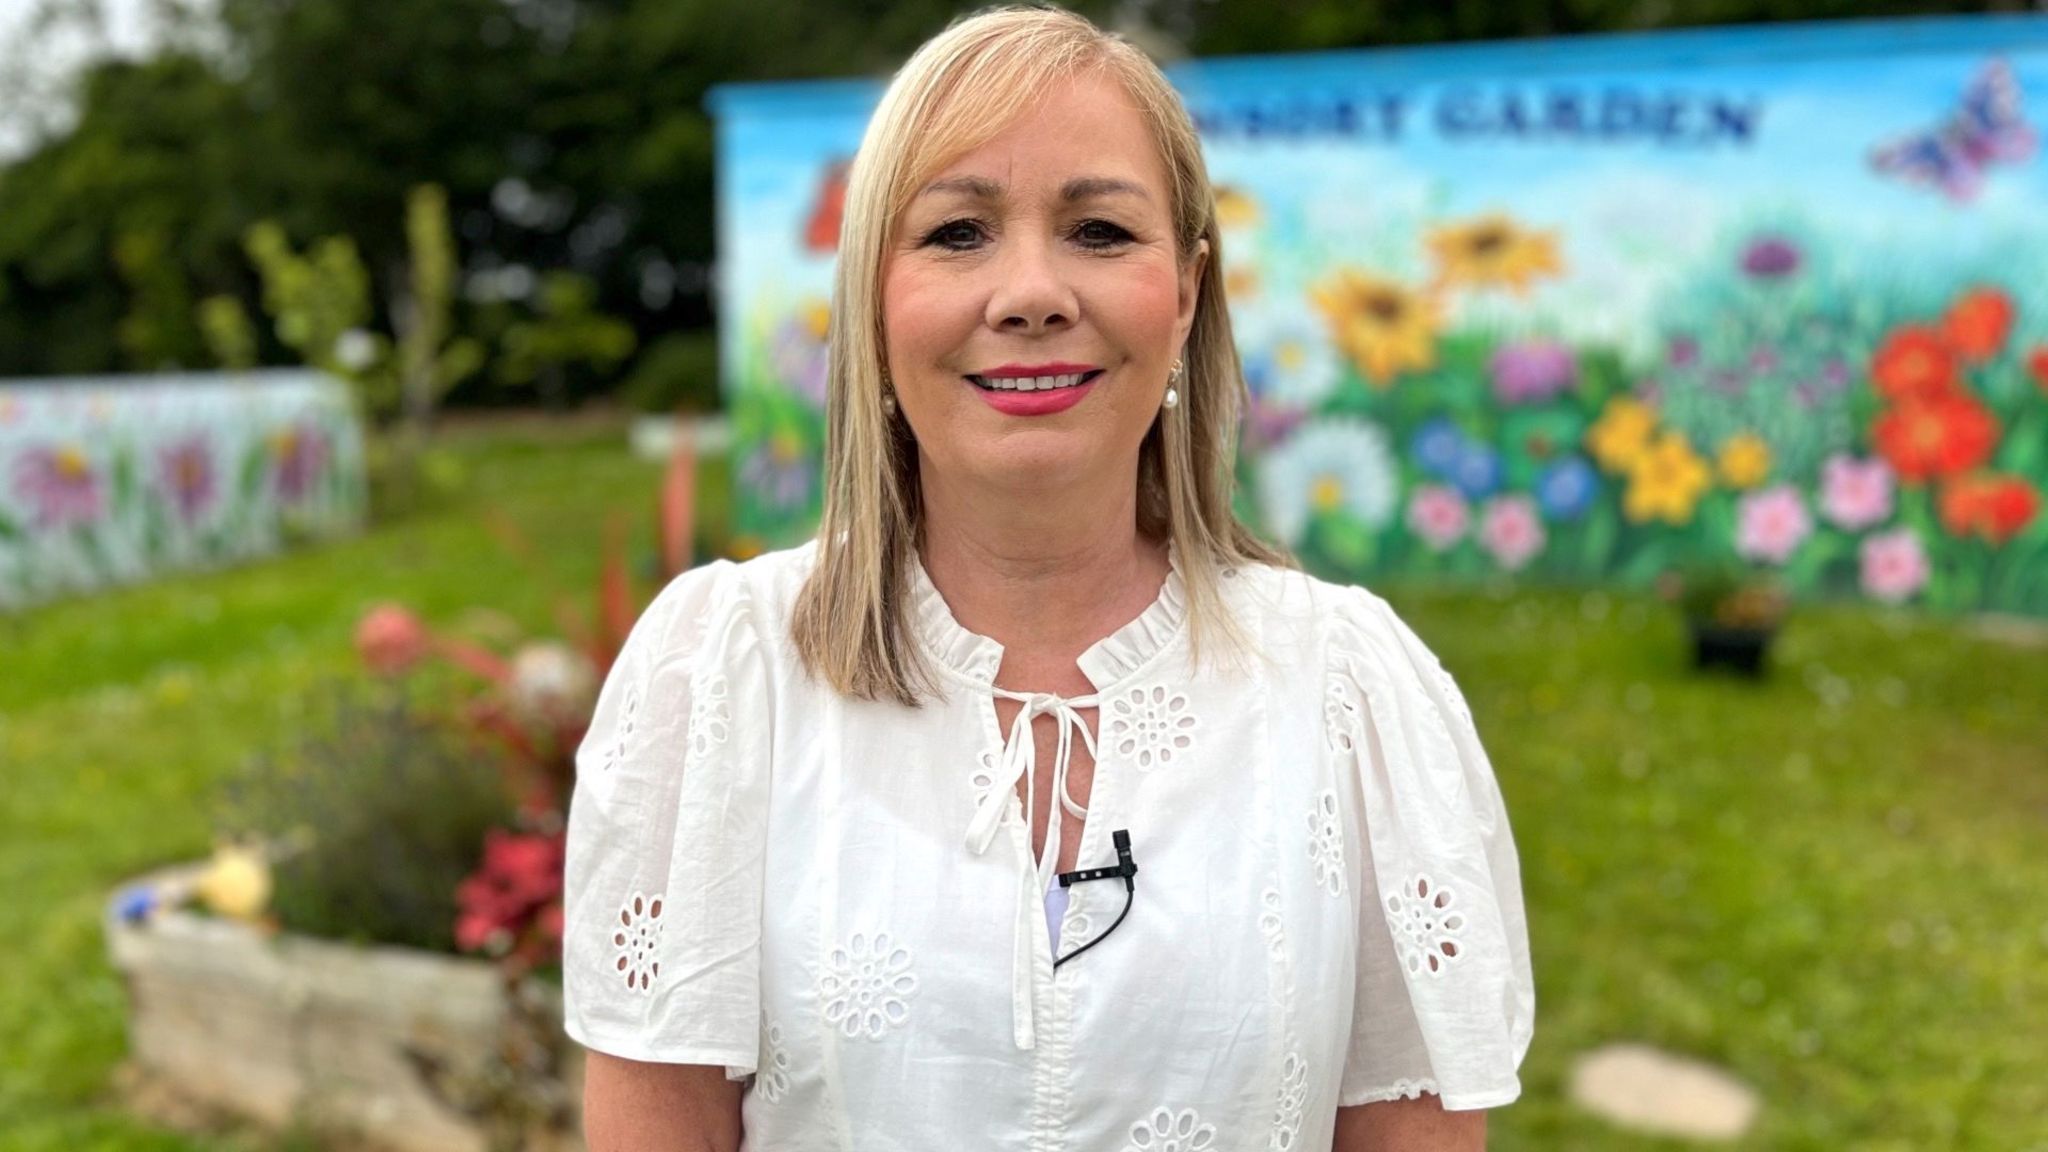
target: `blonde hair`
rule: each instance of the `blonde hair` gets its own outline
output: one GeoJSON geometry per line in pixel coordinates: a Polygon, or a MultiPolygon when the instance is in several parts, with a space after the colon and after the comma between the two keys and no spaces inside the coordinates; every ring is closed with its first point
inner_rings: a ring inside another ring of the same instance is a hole
{"type": "Polygon", "coordinates": [[[1126,40],[1058,8],[1003,7],[961,18],[923,45],[897,73],[873,115],[848,178],[836,276],[826,406],[826,477],[816,565],[796,601],[791,634],[806,669],[846,695],[914,704],[934,683],[910,616],[909,567],[923,532],[916,443],[906,423],[883,410],[885,342],[880,298],[883,255],[900,215],[918,189],[946,165],[1000,133],[1027,105],[1025,97],[1082,75],[1108,75],[1129,93],[1157,143],[1167,175],[1178,254],[1189,261],[1207,240],[1208,253],[1186,349],[1181,404],[1158,417],[1141,444],[1137,508],[1139,533],[1174,542],[1183,579],[1191,649],[1218,638],[1240,647],[1246,639],[1222,605],[1221,570],[1243,563],[1293,564],[1285,554],[1255,537],[1232,512],[1237,431],[1247,396],[1226,310],[1214,202],[1197,134],[1180,99],[1155,64],[1126,40]]]}

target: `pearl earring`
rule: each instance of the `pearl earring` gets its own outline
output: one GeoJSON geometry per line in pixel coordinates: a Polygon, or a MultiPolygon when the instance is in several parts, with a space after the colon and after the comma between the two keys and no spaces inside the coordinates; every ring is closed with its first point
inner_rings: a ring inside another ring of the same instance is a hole
{"type": "Polygon", "coordinates": [[[1176,359],[1172,364],[1169,375],[1169,387],[1164,395],[1163,408],[1172,409],[1178,406],[1180,398],[1176,386],[1184,374],[1184,366],[1180,360],[1176,359]]]}
{"type": "Polygon", "coordinates": [[[898,408],[897,401],[892,391],[885,391],[882,400],[882,407],[886,417],[892,418],[897,414],[898,408]]]}

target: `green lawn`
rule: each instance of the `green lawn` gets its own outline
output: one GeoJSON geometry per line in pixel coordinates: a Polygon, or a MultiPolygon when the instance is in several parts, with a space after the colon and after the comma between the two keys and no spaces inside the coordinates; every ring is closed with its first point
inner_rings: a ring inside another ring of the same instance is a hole
{"type": "MultiPolygon", "coordinates": [[[[1683,674],[1678,626],[1662,606],[1636,595],[1464,592],[1384,588],[1467,687],[1507,795],[1522,856],[1539,981],[1538,1027],[1521,1102],[1492,1118],[1498,1149],[1680,1148],[1613,1132],[1562,1100],[1571,1055],[1602,1042],[1640,1039],[1720,1062],[1762,1089],[1767,1112],[1748,1148],[2048,1150],[2048,652],[1993,642],[1939,622],[1849,608],[1808,610],[1785,635],[1776,678],[1764,686],[1683,674]]],[[[245,1137],[194,1142],[128,1120],[111,1103],[110,1075],[122,1052],[122,990],[105,961],[96,918],[107,890],[125,875],[207,849],[212,787],[250,748],[291,732],[296,697],[320,678],[352,667],[348,635],[362,608],[381,598],[408,601],[438,625],[485,604],[535,628],[551,620],[553,591],[502,553],[480,515],[497,505],[527,531],[556,585],[583,593],[596,571],[602,517],[621,509],[644,540],[658,468],[628,458],[620,434],[601,431],[547,443],[501,436],[469,441],[470,488],[460,503],[363,537],[238,571],[186,578],[0,620],[0,893],[0,1134],[0,1149],[259,1148],[245,1137]]]]}

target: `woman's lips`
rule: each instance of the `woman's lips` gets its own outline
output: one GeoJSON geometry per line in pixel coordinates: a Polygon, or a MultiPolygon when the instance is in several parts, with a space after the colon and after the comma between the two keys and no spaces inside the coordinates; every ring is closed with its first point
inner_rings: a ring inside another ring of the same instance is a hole
{"type": "Polygon", "coordinates": [[[988,377],[968,376],[969,384],[991,407],[1007,415],[1024,417],[1048,415],[1069,409],[1085,398],[1103,371],[1083,366],[1059,364],[1040,367],[1027,372],[1009,366],[991,371],[988,377]]]}

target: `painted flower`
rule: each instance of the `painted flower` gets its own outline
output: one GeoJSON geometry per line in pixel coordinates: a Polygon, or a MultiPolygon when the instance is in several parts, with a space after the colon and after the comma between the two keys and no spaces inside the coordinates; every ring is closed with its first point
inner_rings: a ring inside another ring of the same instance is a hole
{"type": "Polygon", "coordinates": [[[1262,453],[1285,441],[1306,421],[1308,414],[1305,408],[1269,401],[1255,393],[1250,395],[1245,411],[1243,430],[1245,447],[1252,453],[1262,453]]]}
{"type": "Polygon", "coordinates": [[[1456,486],[1467,499],[1476,501],[1486,498],[1499,488],[1503,479],[1504,464],[1500,453],[1491,446],[1474,440],[1466,440],[1446,479],[1456,486]]]}
{"type": "Polygon", "coordinates": [[[67,444],[54,447],[37,446],[22,452],[15,464],[15,488],[22,501],[34,509],[36,526],[45,531],[97,520],[103,512],[103,495],[100,479],[81,447],[67,444]]]}
{"type": "Polygon", "coordinates": [[[2009,296],[1997,288],[1975,287],[1959,295],[1940,320],[1941,333],[1955,353],[1966,363],[1980,363],[1993,357],[2003,348],[2015,318],[2015,308],[2009,296]]]}
{"type": "Polygon", "coordinates": [[[1666,341],[1666,359],[1668,364],[1674,367],[1688,367],[1697,363],[1700,357],[1700,344],[1697,338],[1688,334],[1672,334],[1666,341]]]}
{"type": "Polygon", "coordinates": [[[1813,524],[1800,491],[1787,483],[1744,496],[1739,502],[1737,512],[1736,550],[1743,558],[1779,564],[1785,563],[1796,549],[1812,534],[1813,524]]]}
{"type": "Polygon", "coordinates": [[[1891,469],[1880,459],[1860,459],[1844,454],[1835,454],[1823,462],[1820,506],[1823,516],[1834,525],[1847,531],[1859,531],[1875,526],[1891,516],[1894,505],[1894,481],[1891,469]]]}
{"type": "Polygon", "coordinates": [[[770,356],[773,373],[785,387],[821,411],[825,405],[829,362],[828,341],[830,310],[825,302],[813,300],[800,306],[777,326],[771,345],[770,356]]]}
{"type": "Polygon", "coordinates": [[[808,504],[815,479],[815,460],[803,448],[801,438],[793,431],[782,428],[756,444],[740,464],[737,477],[743,491],[751,495],[770,511],[783,512],[800,509],[808,504]]]}
{"type": "Polygon", "coordinates": [[[1221,229],[1235,229],[1248,227],[1257,223],[1260,217],[1259,207],[1249,194],[1232,185],[1220,184],[1214,188],[1216,221],[1221,229]]]}
{"type": "Polygon", "coordinates": [[[1517,571],[1542,550],[1546,542],[1546,534],[1533,499],[1526,494],[1507,494],[1488,502],[1482,511],[1478,538],[1481,545],[1504,570],[1517,571]]]}
{"type": "Polygon", "coordinates": [[[1994,416],[1968,394],[1955,393],[1897,405],[1882,413],[1872,424],[1872,438],[1877,448],[1902,480],[1910,484],[1924,483],[1930,479],[1964,473],[1984,465],[1994,448],[2000,430],[1994,416]]]}
{"type": "Polygon", "coordinates": [[[1760,437],[1748,431],[1731,437],[1722,444],[1717,459],[1717,467],[1723,482],[1732,488],[1745,489],[1756,487],[1768,477],[1772,461],[1769,445],[1760,437]]]}
{"type": "Polygon", "coordinates": [[[1357,419],[1334,419],[1310,425],[1258,461],[1259,493],[1267,524],[1277,537],[1291,545],[1303,539],[1312,516],[1343,511],[1368,528],[1379,528],[1391,518],[1397,495],[1397,478],[1387,433],[1377,424],[1357,419]]]}
{"type": "Polygon", "coordinates": [[[1612,472],[1628,472],[1648,450],[1658,420],[1655,411],[1640,401],[1624,396],[1616,396],[1609,399],[1600,417],[1587,432],[1586,446],[1602,467],[1612,472]]]}
{"type": "Polygon", "coordinates": [[[1341,375],[1338,357],[1328,338],[1308,318],[1297,312],[1263,309],[1248,312],[1236,330],[1247,386],[1252,395],[1288,407],[1310,409],[1334,389],[1341,375]]]}
{"type": "Polygon", "coordinates": [[[2027,369],[2039,390],[2048,395],[2048,345],[2037,345],[2030,352],[2027,359],[2027,369]]]}
{"type": "Polygon", "coordinates": [[[1768,235],[1759,237],[1745,247],[1740,260],[1741,269],[1747,275],[1758,280],[1771,280],[1783,278],[1797,272],[1802,262],[1802,255],[1798,247],[1782,236],[1768,235]]]}
{"type": "Polygon", "coordinates": [[[1467,439],[1461,428],[1451,418],[1439,416],[1428,419],[1411,439],[1411,450],[1419,465],[1428,473],[1441,479],[1448,479],[1464,452],[1467,439]]]}
{"type": "Polygon", "coordinates": [[[299,502],[308,496],[328,457],[328,446],[325,435],[319,427],[309,424],[301,424],[280,430],[269,437],[269,444],[273,465],[274,482],[279,499],[287,504],[299,502]]]}
{"type": "Polygon", "coordinates": [[[1541,402],[1551,399],[1574,385],[1578,377],[1578,365],[1575,353],[1570,347],[1554,341],[1539,339],[1505,344],[1496,349],[1487,365],[1495,394],[1501,403],[1509,405],[1541,402]]]}
{"type": "Polygon", "coordinates": [[[158,457],[160,488],[181,522],[188,524],[194,522],[212,503],[218,491],[213,458],[205,435],[194,434],[175,441],[162,449],[158,457]]]}
{"type": "Polygon", "coordinates": [[[1624,515],[1633,522],[1661,519],[1673,525],[1682,525],[1690,521],[1698,501],[1711,485],[1711,474],[1706,462],[1700,458],[1682,433],[1666,430],[1634,458],[1628,469],[1628,483],[1623,500],[1624,515]]]}
{"type": "Polygon", "coordinates": [[[1979,474],[1956,478],[1943,486],[1938,503],[1938,513],[1945,529],[1957,537],[1976,537],[1994,545],[2007,543],[2028,526],[2040,510],[2043,497],[2026,478],[2012,475],[1979,474]]]}
{"type": "Polygon", "coordinates": [[[1411,495],[1406,515],[1406,522],[1410,530],[1434,552],[1444,552],[1463,538],[1470,521],[1469,506],[1456,489],[1444,485],[1424,484],[1416,487],[1411,495]]]}
{"type": "Polygon", "coordinates": [[[1959,387],[1958,367],[1954,353],[1940,334],[1926,326],[1909,325],[1899,327],[1887,335],[1873,356],[1870,369],[1872,380],[1881,395],[1895,402],[1945,398],[1957,392],[1959,387]]]}
{"type": "Polygon", "coordinates": [[[1345,268],[1311,292],[1311,300],[1326,319],[1334,344],[1353,362],[1360,374],[1375,387],[1385,389],[1403,372],[1430,369],[1436,362],[1436,342],[1441,321],[1440,306],[1434,299],[1398,283],[1345,268]]]}
{"type": "Polygon", "coordinates": [[[1860,581],[1865,593],[1876,599],[1890,603],[1904,602],[1920,591],[1928,581],[1931,569],[1921,541],[1910,528],[1902,527],[1889,532],[1874,534],[1863,539],[1859,547],[1860,581]]]}
{"type": "Polygon", "coordinates": [[[1468,288],[1506,287],[1522,294],[1535,280],[1561,274],[1564,270],[1553,232],[1525,229],[1506,214],[1493,213],[1459,224],[1450,224],[1431,230],[1426,241],[1437,262],[1441,281],[1449,285],[1468,288]]]}
{"type": "Polygon", "coordinates": [[[1535,489],[1538,502],[1545,515],[1554,521],[1571,521],[1581,516],[1590,508],[1597,491],[1597,473],[1584,457],[1574,454],[1560,459],[1545,469],[1538,477],[1535,489]]]}

